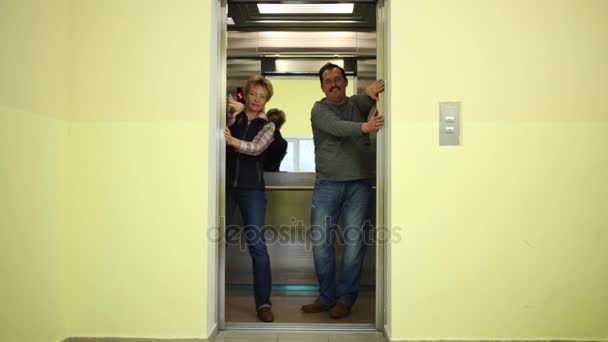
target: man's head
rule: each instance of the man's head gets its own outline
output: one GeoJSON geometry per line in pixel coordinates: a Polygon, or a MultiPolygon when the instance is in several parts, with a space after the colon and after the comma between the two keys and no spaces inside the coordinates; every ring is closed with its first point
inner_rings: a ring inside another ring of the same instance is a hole
{"type": "Polygon", "coordinates": [[[281,110],[276,108],[272,108],[266,113],[267,119],[274,123],[277,130],[281,130],[280,129],[285,122],[286,121],[286,117],[285,112],[281,110]]]}
{"type": "Polygon", "coordinates": [[[337,65],[331,63],[327,63],[319,70],[319,75],[322,90],[325,94],[328,101],[335,104],[342,104],[346,99],[346,88],[348,84],[344,69],[337,65]]]}

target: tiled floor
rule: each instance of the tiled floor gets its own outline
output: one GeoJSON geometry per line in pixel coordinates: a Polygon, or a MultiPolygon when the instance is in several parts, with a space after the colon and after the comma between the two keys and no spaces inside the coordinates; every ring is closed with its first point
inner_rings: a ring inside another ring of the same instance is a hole
{"type": "MultiPolygon", "coordinates": [[[[375,315],[375,300],[374,293],[370,292],[368,293],[361,293],[357,302],[352,309],[351,315],[343,319],[338,320],[329,318],[328,313],[324,312],[312,314],[304,314],[300,309],[302,305],[311,303],[317,298],[314,296],[295,296],[273,295],[272,299],[273,305],[272,309],[275,316],[275,323],[368,323],[373,324],[375,315]]],[[[254,300],[252,294],[248,292],[227,292],[225,304],[225,321],[228,323],[250,323],[257,322],[254,300]]]]}
{"type": "Polygon", "coordinates": [[[278,333],[256,332],[239,332],[225,331],[219,333],[215,338],[214,342],[380,342],[384,341],[383,336],[379,333],[319,333],[293,333],[282,332],[278,333]]]}

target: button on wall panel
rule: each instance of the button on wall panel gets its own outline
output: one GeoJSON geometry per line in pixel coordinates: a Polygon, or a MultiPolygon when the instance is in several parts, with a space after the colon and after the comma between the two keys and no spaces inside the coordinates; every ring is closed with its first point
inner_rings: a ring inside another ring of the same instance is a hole
{"type": "Polygon", "coordinates": [[[439,102],[439,140],[440,146],[456,146],[460,145],[461,127],[461,107],[460,102],[439,102]]]}

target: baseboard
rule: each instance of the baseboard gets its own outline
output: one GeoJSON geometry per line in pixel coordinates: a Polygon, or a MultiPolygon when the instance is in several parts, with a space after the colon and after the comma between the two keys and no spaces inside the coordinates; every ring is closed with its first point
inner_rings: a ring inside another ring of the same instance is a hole
{"type": "MultiPolygon", "coordinates": [[[[106,337],[72,337],[64,340],[61,342],[213,342],[217,335],[217,330],[214,330],[208,339],[166,339],[144,338],[128,338],[106,337]]],[[[507,339],[503,340],[444,340],[390,340],[385,330],[382,334],[382,339],[386,342],[608,342],[608,340],[527,340],[523,339],[517,340],[515,339],[511,340],[507,339]]]]}
{"type": "Polygon", "coordinates": [[[538,339],[502,339],[480,340],[452,340],[448,339],[442,340],[395,340],[390,340],[387,335],[385,330],[383,335],[384,341],[389,342],[608,342],[608,340],[566,340],[558,339],[560,340],[548,339],[544,340],[538,339]]]}
{"type": "Polygon", "coordinates": [[[215,324],[213,329],[210,335],[209,334],[208,341],[210,342],[214,342],[219,332],[218,328],[218,324],[215,324]]]}
{"type": "Polygon", "coordinates": [[[209,338],[205,339],[196,338],[190,339],[168,339],[146,338],[129,338],[107,337],[71,337],[64,340],[61,342],[213,342],[218,334],[217,324],[209,336],[209,338]]]}
{"type": "Polygon", "coordinates": [[[70,337],[62,342],[209,342],[214,339],[166,339],[144,338],[129,338],[107,337],[70,337]]]}
{"type": "Polygon", "coordinates": [[[381,332],[382,336],[382,341],[387,342],[391,342],[390,337],[388,333],[387,327],[385,324],[381,332]]]}

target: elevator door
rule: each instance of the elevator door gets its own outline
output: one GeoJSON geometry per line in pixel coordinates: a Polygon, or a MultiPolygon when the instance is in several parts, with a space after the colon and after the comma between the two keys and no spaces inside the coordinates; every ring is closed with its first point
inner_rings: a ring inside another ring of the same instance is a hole
{"type": "MultiPolygon", "coordinates": [[[[306,237],[310,226],[310,206],[315,173],[287,170],[285,172],[266,174],[267,189],[266,238],[271,261],[273,280],[272,301],[276,319],[273,323],[257,323],[253,303],[251,262],[244,240],[232,237],[229,241],[220,245],[219,319],[220,329],[297,329],[308,328],[316,330],[368,330],[381,329],[383,320],[383,247],[373,243],[368,245],[361,281],[361,293],[352,314],[345,320],[332,320],[322,314],[305,315],[300,312],[300,305],[312,302],[317,296],[317,284],[309,241],[306,237]]],[[[277,83],[275,97],[268,105],[280,107],[281,99],[281,87],[285,87],[283,80],[298,77],[311,79],[318,83],[317,68],[306,70],[298,69],[298,62],[337,60],[346,60],[353,69],[349,75],[349,87],[353,93],[361,92],[367,84],[383,74],[377,68],[378,50],[376,26],[376,2],[367,1],[373,5],[373,18],[368,20],[373,22],[373,31],[368,28],[345,31],[345,27],[313,27],[312,20],[303,31],[301,26],[269,27],[262,24],[251,24],[247,26],[243,20],[238,28],[228,28],[228,37],[225,51],[226,65],[225,83],[227,93],[235,94],[239,86],[243,86],[248,77],[255,74],[261,74],[277,83]],[[277,70],[278,59],[289,61],[292,68],[277,70]],[[327,38],[312,40],[311,36],[327,38]],[[269,64],[274,61],[274,69],[269,64]]],[[[303,104],[287,112],[287,129],[291,118],[308,117],[313,103],[324,96],[319,86],[313,100],[302,100],[303,104]]],[[[306,133],[295,129],[292,135],[281,130],[290,143],[290,151],[305,152],[306,133]]],[[[242,13],[243,9],[251,9],[252,1],[228,1],[228,13],[242,13]]],[[[337,243],[336,250],[338,262],[341,257],[341,246],[337,243]]],[[[378,153],[383,154],[383,142],[380,140],[378,153]]],[[[302,128],[302,121],[292,120],[297,127],[302,128]]],[[[375,230],[371,230],[369,240],[374,241],[375,230]]],[[[237,225],[240,218],[238,211],[234,218],[237,225]]],[[[294,163],[307,156],[299,154],[294,163]]],[[[293,102],[293,97],[287,96],[286,103],[293,102]]],[[[384,174],[381,164],[376,173],[384,174]]],[[[382,203],[377,203],[373,208],[383,208],[382,203]]],[[[220,202],[220,217],[223,213],[223,204],[220,202]]],[[[222,145],[218,153],[225,153],[222,145]]],[[[384,184],[377,184],[381,189],[384,184]]]]}

